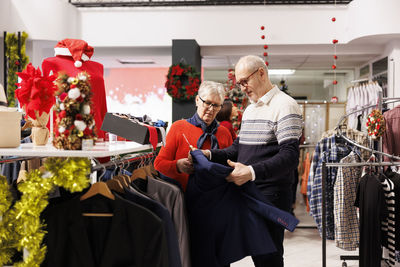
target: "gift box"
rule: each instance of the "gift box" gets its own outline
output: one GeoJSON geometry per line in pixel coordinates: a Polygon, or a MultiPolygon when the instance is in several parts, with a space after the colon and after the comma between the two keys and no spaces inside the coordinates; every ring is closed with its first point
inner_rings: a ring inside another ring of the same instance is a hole
{"type": "MultiPolygon", "coordinates": [[[[106,113],[101,128],[101,130],[111,133],[124,138],[128,140],[136,142],[142,144],[150,144],[149,137],[150,139],[150,133],[148,127],[141,123],[128,118],[130,116],[126,115],[113,113],[106,113]]],[[[157,133],[157,143],[161,143],[162,139],[161,131],[156,127],[157,133]]]]}
{"type": "Polygon", "coordinates": [[[21,140],[21,123],[22,113],[18,112],[16,108],[0,108],[0,123],[1,127],[0,134],[0,147],[4,148],[19,147],[21,140]]]}

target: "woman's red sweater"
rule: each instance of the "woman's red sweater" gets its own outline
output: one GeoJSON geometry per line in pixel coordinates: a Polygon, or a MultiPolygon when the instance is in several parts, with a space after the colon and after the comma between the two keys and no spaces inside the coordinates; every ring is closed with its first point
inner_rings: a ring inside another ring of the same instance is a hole
{"type": "MultiPolygon", "coordinates": [[[[166,145],[162,147],[154,163],[155,169],[163,174],[180,182],[185,190],[188,180],[188,174],[178,172],[176,165],[177,160],[183,158],[187,158],[190,148],[182,134],[184,133],[186,137],[192,146],[196,147],[197,141],[198,139],[203,133],[202,129],[191,124],[185,120],[179,120],[172,124],[170,129],[166,137],[166,145]]],[[[232,144],[232,138],[228,128],[219,126],[215,134],[221,149],[228,147],[232,144]]],[[[211,145],[210,138],[207,138],[201,149],[210,149],[211,145]]]]}

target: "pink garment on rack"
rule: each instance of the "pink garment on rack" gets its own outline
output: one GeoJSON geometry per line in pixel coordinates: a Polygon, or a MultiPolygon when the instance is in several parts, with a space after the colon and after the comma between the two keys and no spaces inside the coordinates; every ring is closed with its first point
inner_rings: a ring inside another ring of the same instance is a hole
{"type": "MultiPolygon", "coordinates": [[[[386,129],[383,136],[383,152],[397,156],[400,156],[400,105],[399,105],[383,114],[386,122],[386,129]]],[[[384,157],[384,161],[390,161],[389,157],[384,157]]]]}

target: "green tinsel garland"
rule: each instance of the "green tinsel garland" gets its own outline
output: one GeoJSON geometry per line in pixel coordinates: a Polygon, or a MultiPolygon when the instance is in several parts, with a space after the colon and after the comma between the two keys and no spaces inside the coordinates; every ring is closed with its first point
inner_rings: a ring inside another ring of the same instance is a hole
{"type": "Polygon", "coordinates": [[[90,172],[90,163],[89,159],[83,158],[49,158],[45,164],[45,172],[43,173],[38,170],[34,170],[29,173],[26,180],[18,185],[18,189],[22,194],[21,200],[16,203],[10,210],[11,200],[11,196],[6,193],[10,191],[4,177],[0,177],[0,214],[2,214],[2,219],[0,222],[0,267],[11,260],[13,248],[21,251],[25,248],[28,252],[28,257],[22,262],[17,263],[13,266],[20,267],[39,267],[45,258],[46,248],[42,243],[43,238],[45,234],[44,225],[40,218],[40,214],[48,204],[48,195],[57,185],[65,188],[72,192],[81,191],[89,185],[88,176],[90,172]]]}
{"type": "Polygon", "coordinates": [[[7,33],[5,43],[6,41],[6,55],[8,63],[7,86],[7,99],[9,107],[15,107],[15,91],[17,88],[16,84],[18,80],[17,74],[19,65],[21,66],[21,71],[25,68],[29,61],[29,57],[26,54],[26,41],[29,35],[25,32],[22,32],[21,37],[21,58],[19,58],[18,51],[18,37],[16,33],[7,33]]]}

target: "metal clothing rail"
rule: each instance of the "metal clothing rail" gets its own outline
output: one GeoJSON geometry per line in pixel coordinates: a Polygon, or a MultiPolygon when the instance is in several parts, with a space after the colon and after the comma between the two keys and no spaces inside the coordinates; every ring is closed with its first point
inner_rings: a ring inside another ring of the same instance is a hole
{"type": "MultiPolygon", "coordinates": [[[[363,111],[369,108],[378,106],[378,110],[382,110],[382,104],[385,103],[385,104],[392,103],[400,101],[400,98],[383,98],[383,94],[381,90],[378,94],[378,104],[366,106],[360,109],[347,114],[341,117],[336,127],[339,136],[349,143],[355,146],[368,151],[375,154],[378,154],[378,162],[374,163],[361,162],[359,163],[330,163],[322,162],[322,266],[326,267],[326,203],[326,186],[327,168],[330,167],[349,166],[347,167],[368,166],[400,166],[400,162],[382,162],[382,155],[395,160],[400,160],[400,157],[382,152],[382,137],[379,138],[378,150],[366,147],[352,140],[343,134],[341,129],[344,119],[348,117],[349,115],[363,111]]],[[[357,257],[353,256],[341,256],[341,260],[353,260],[357,257]]]]}
{"type": "MultiPolygon", "coordinates": [[[[400,162],[382,162],[376,163],[372,162],[348,163],[330,163],[322,162],[322,267],[326,267],[326,220],[326,183],[327,171],[328,167],[352,167],[373,166],[400,166],[400,162]]],[[[357,260],[359,256],[341,256],[341,260],[357,260]]]]}
{"type": "Polygon", "coordinates": [[[93,172],[101,170],[105,170],[107,167],[111,167],[112,166],[116,167],[121,165],[130,164],[134,162],[141,162],[155,158],[158,155],[154,152],[150,152],[146,153],[140,153],[136,154],[126,155],[120,158],[111,159],[109,162],[103,163],[98,163],[94,166],[92,166],[91,171],[93,172]]]}

